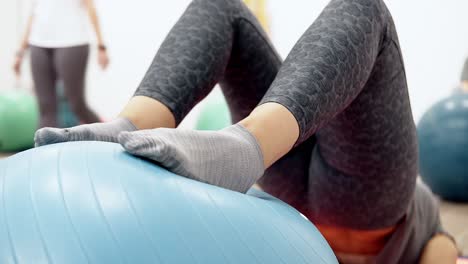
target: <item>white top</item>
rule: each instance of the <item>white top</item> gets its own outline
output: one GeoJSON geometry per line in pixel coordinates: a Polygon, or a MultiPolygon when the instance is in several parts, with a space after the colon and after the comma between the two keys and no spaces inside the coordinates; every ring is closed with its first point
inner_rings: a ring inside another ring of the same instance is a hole
{"type": "Polygon", "coordinates": [[[33,19],[31,31],[29,38],[29,44],[36,46],[48,48],[53,48],[68,47],[87,44],[89,43],[89,18],[83,0],[33,0],[34,4],[33,19]]]}

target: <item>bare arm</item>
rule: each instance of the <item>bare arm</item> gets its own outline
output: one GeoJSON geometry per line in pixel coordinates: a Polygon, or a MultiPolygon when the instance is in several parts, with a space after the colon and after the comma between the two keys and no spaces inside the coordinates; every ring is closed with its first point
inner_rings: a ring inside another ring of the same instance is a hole
{"type": "Polygon", "coordinates": [[[98,62],[100,65],[102,69],[104,69],[108,66],[109,62],[109,59],[107,54],[107,50],[103,40],[102,34],[96,9],[93,0],[84,0],[85,5],[92,25],[94,29],[96,35],[99,52],[98,53],[98,62]]]}
{"type": "Polygon", "coordinates": [[[458,255],[458,251],[454,242],[447,236],[442,234],[438,234],[431,239],[426,245],[421,256],[420,264],[452,264],[456,263],[458,255]]]}
{"type": "Polygon", "coordinates": [[[84,0],[85,5],[92,25],[96,35],[98,44],[99,46],[104,45],[101,30],[97,13],[93,0],[84,0]]]}
{"type": "Polygon", "coordinates": [[[28,19],[25,32],[21,41],[19,49],[17,50],[16,57],[14,62],[13,69],[17,76],[19,76],[21,72],[21,65],[25,52],[27,49],[29,44],[28,43],[34,17],[32,10],[31,13],[28,19]]]}
{"type": "Polygon", "coordinates": [[[29,16],[25,32],[22,40],[20,45],[20,49],[18,50],[22,51],[26,50],[28,47],[28,42],[31,30],[34,17],[33,12],[31,12],[30,16],[29,16]]]}

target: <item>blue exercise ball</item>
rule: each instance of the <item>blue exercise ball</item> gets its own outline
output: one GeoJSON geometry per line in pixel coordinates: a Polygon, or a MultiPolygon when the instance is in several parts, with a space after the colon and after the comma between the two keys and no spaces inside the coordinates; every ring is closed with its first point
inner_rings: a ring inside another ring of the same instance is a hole
{"type": "Polygon", "coordinates": [[[59,81],[56,86],[57,100],[57,121],[58,127],[65,128],[76,126],[80,124],[80,123],[74,112],[72,110],[68,100],[67,99],[65,95],[64,85],[63,82],[59,81]]]}
{"type": "Polygon", "coordinates": [[[317,229],[296,210],[272,196],[253,189],[246,194],[231,191],[178,176],[154,164],[128,154],[118,144],[99,142],[72,142],[51,145],[29,150],[0,161],[0,263],[113,263],[201,263],[205,264],[218,263],[338,263],[332,251],[317,229]]]}
{"type": "Polygon", "coordinates": [[[456,94],[437,103],[428,110],[423,116],[418,125],[418,130],[420,161],[420,174],[423,180],[429,185],[433,192],[445,199],[464,202],[468,201],[468,94],[456,94]]]}

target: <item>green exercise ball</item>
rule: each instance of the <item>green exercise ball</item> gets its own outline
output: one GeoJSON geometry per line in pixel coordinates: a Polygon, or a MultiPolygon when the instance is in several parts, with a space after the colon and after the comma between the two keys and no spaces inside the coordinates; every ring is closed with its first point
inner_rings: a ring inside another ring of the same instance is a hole
{"type": "Polygon", "coordinates": [[[202,108],[198,119],[196,123],[196,129],[201,130],[219,130],[224,128],[232,124],[230,112],[224,97],[221,93],[220,95],[216,95],[210,96],[206,99],[202,108]]]}
{"type": "Polygon", "coordinates": [[[38,107],[34,96],[26,91],[18,90],[10,90],[8,91],[0,92],[0,151],[5,152],[17,151],[29,148],[33,146],[33,137],[38,125],[38,107]]]}

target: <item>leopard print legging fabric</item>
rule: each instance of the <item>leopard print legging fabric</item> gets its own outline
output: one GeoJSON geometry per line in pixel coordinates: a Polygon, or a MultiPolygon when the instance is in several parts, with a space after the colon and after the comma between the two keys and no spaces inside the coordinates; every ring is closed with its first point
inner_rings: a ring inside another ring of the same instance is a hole
{"type": "Polygon", "coordinates": [[[169,33],[135,94],[154,98],[169,107],[178,122],[219,83],[226,98],[235,122],[247,116],[257,105],[269,102],[279,103],[288,109],[296,118],[300,128],[300,136],[294,149],[268,169],[259,183],[264,190],[291,204],[316,223],[360,229],[382,228],[394,225],[403,217],[414,192],[417,172],[417,140],[408,93],[404,67],[397,34],[389,12],[382,0],[332,0],[299,40],[283,63],[256,19],[240,0],[194,0],[169,33]]]}

